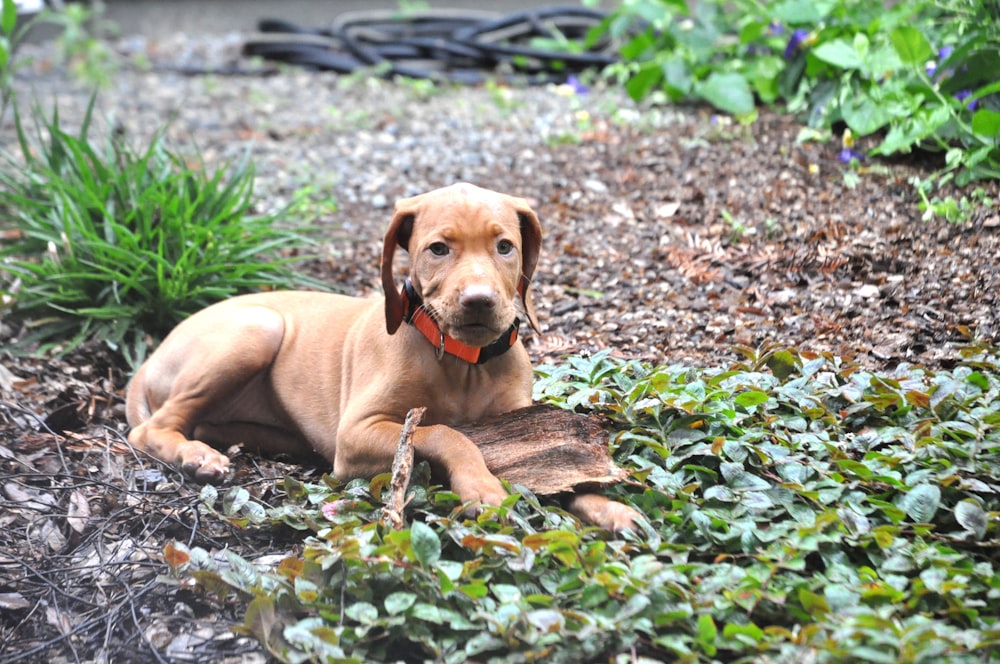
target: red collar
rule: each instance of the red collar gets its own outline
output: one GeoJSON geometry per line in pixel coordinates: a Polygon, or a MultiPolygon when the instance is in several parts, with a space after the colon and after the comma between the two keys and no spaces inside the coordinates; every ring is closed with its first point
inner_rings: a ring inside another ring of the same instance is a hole
{"type": "Polygon", "coordinates": [[[401,291],[405,321],[414,326],[435,348],[439,360],[445,353],[455,356],[471,364],[481,364],[506,352],[517,342],[520,319],[516,319],[511,327],[498,339],[484,347],[470,346],[444,334],[437,323],[424,307],[421,299],[413,287],[411,281],[407,278],[401,291]]]}

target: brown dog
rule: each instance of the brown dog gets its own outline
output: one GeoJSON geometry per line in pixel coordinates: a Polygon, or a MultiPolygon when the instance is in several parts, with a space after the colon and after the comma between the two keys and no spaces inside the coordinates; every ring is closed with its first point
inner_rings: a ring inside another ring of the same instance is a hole
{"type": "MultiPolygon", "coordinates": [[[[331,461],[337,478],[369,477],[389,470],[407,410],[422,405],[428,409],[414,436],[415,449],[465,502],[498,505],[507,495],[500,481],[489,472],[477,447],[453,427],[530,405],[532,371],[527,353],[517,337],[519,313],[538,329],[527,290],[539,256],[541,233],[538,219],[526,201],[462,183],[399,201],[383,243],[382,269],[384,300],[308,292],[272,292],[235,297],[202,310],[179,324],[140,368],[127,391],[127,413],[132,444],[204,481],[221,481],[230,459],[202,440],[219,445],[242,443],[255,450],[301,455],[316,452],[331,461]],[[408,281],[400,291],[393,280],[393,259],[397,246],[407,250],[411,259],[408,281]]],[[[573,497],[568,507],[589,522],[615,531],[632,526],[635,510],[593,493],[573,497]]]]}

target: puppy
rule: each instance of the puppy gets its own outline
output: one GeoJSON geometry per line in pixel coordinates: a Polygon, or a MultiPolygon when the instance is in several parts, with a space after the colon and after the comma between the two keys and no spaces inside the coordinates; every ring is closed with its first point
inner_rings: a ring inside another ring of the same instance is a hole
{"type": "MultiPolygon", "coordinates": [[[[490,472],[474,443],[453,428],[530,405],[532,393],[532,367],[517,332],[522,319],[539,329],[528,290],[539,257],[541,233],[538,217],[525,200],[462,183],[399,201],[384,239],[381,272],[384,297],[369,299],[314,292],[271,292],[235,297],[202,310],[178,325],[136,373],[126,395],[131,444],[203,481],[221,481],[230,461],[214,447],[242,443],[250,449],[299,455],[317,453],[331,462],[337,478],[369,477],[390,469],[406,412],[417,405],[428,409],[413,438],[416,457],[425,460],[465,503],[497,505],[507,496],[500,480],[490,472]],[[398,247],[410,253],[409,276],[401,288],[393,279],[393,260],[398,247]]],[[[568,507],[586,520],[613,531],[631,527],[636,511],[593,493],[572,497],[568,507]]]]}

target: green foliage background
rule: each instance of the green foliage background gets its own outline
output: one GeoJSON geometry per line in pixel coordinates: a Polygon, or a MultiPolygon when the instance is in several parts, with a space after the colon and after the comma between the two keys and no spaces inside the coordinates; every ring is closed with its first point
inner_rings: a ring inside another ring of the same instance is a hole
{"type": "Polygon", "coordinates": [[[625,61],[615,72],[633,98],[643,99],[657,93],[672,101],[701,100],[731,115],[753,115],[757,103],[776,105],[803,117],[810,126],[836,129],[849,128],[854,137],[871,137],[873,155],[898,155],[918,149],[940,151],[944,158],[938,183],[955,178],[961,186],[979,178],[1000,178],[1000,8],[994,0],[950,0],[885,3],[862,0],[706,0],[688,4],[685,0],[623,0],[593,38],[609,35],[626,42],[621,51],[625,61]]]}

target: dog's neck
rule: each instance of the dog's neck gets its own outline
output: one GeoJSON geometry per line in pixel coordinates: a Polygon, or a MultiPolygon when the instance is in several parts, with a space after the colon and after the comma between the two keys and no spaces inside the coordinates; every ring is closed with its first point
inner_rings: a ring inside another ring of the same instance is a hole
{"type": "Polygon", "coordinates": [[[408,278],[401,291],[401,296],[404,306],[404,320],[415,327],[435,348],[439,360],[445,354],[453,355],[471,364],[481,364],[508,351],[517,341],[520,320],[516,318],[508,330],[492,343],[482,347],[471,346],[443,333],[439,325],[423,306],[423,302],[408,278]]]}

